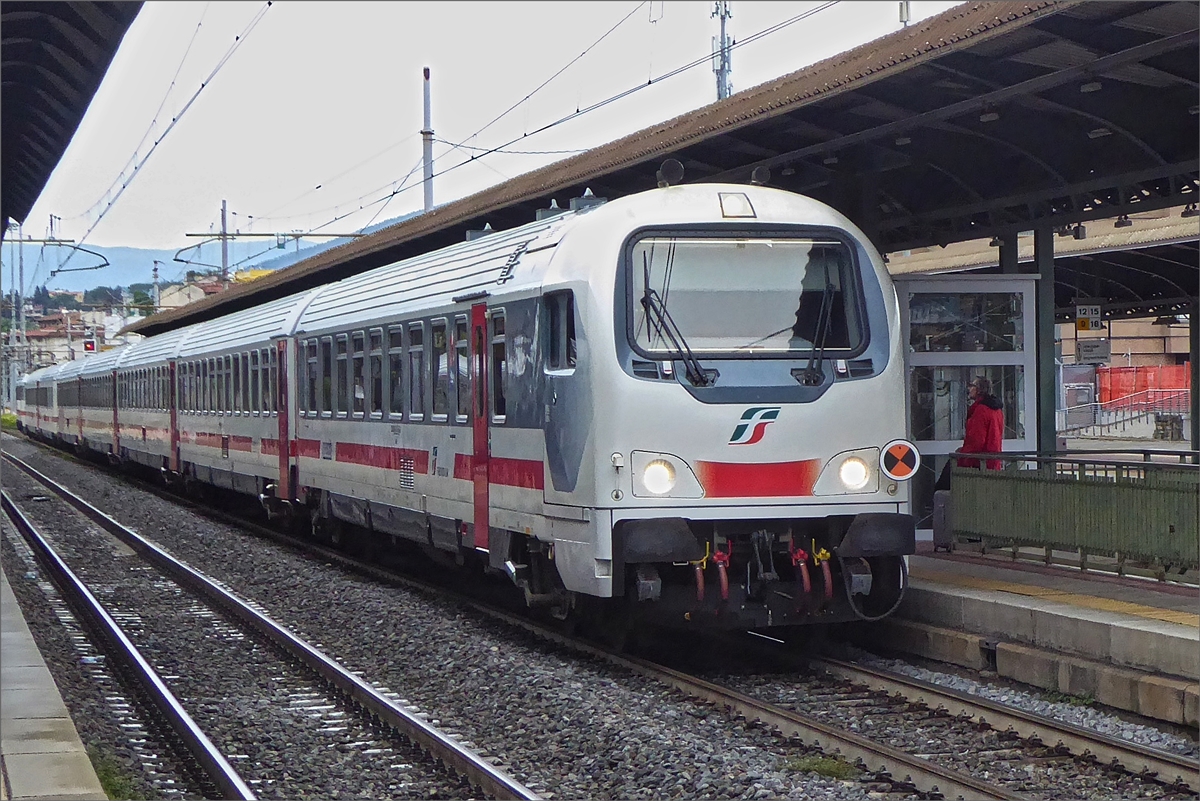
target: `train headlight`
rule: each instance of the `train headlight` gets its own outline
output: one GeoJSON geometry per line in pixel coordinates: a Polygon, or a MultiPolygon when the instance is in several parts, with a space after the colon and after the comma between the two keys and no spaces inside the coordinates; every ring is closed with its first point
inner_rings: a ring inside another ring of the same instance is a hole
{"type": "Polygon", "coordinates": [[[878,464],[880,450],[877,448],[860,448],[837,453],[825,463],[813,489],[813,496],[830,496],[873,493],[879,491],[880,471],[878,464]]]}
{"type": "Polygon", "coordinates": [[[648,463],[642,472],[641,481],[647,491],[656,495],[663,495],[669,492],[674,488],[676,481],[676,472],[674,466],[668,461],[661,459],[657,459],[648,463]]]}
{"type": "Polygon", "coordinates": [[[850,490],[858,490],[864,487],[870,478],[871,471],[866,461],[855,456],[850,456],[842,461],[838,473],[841,482],[850,490]]]}
{"type": "Polygon", "coordinates": [[[633,450],[630,455],[630,488],[634,497],[658,499],[701,498],[705,495],[704,491],[688,463],[677,455],[663,452],[633,450]]]}

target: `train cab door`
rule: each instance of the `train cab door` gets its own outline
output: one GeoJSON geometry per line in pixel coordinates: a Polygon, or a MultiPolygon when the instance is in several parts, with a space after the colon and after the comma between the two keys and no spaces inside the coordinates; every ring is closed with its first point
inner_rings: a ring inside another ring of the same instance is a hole
{"type": "Polygon", "coordinates": [[[471,316],[471,346],[470,351],[471,371],[473,437],[472,471],[474,512],[474,547],[486,550],[489,546],[489,469],[490,447],[490,416],[489,383],[487,373],[488,346],[487,309],[486,302],[472,305],[471,316]]]}

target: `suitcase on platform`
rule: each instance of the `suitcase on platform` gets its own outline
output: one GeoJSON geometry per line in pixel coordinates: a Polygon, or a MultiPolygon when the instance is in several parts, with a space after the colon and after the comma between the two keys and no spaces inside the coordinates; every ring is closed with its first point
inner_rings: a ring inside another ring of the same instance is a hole
{"type": "Polygon", "coordinates": [[[933,528],[933,546],[935,553],[940,549],[944,549],[948,552],[954,550],[951,499],[951,492],[947,490],[934,491],[932,524],[933,528]]]}

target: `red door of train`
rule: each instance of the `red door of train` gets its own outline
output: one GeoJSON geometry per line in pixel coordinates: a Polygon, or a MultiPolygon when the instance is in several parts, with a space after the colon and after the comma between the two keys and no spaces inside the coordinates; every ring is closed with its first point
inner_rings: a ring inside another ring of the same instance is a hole
{"type": "Polygon", "coordinates": [[[489,487],[490,425],[487,370],[487,307],[485,302],[472,305],[471,328],[471,375],[473,403],[473,445],[472,468],[474,511],[474,539],[476,548],[488,549],[489,543],[489,487]]]}

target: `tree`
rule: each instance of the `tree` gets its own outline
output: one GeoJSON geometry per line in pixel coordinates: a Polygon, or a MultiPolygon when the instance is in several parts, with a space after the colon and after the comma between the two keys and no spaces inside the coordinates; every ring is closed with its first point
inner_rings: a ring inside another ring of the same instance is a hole
{"type": "Polygon", "coordinates": [[[122,304],[122,291],[120,287],[105,287],[101,286],[90,290],[85,291],[84,300],[86,304],[91,304],[95,306],[117,306],[122,304]]]}

